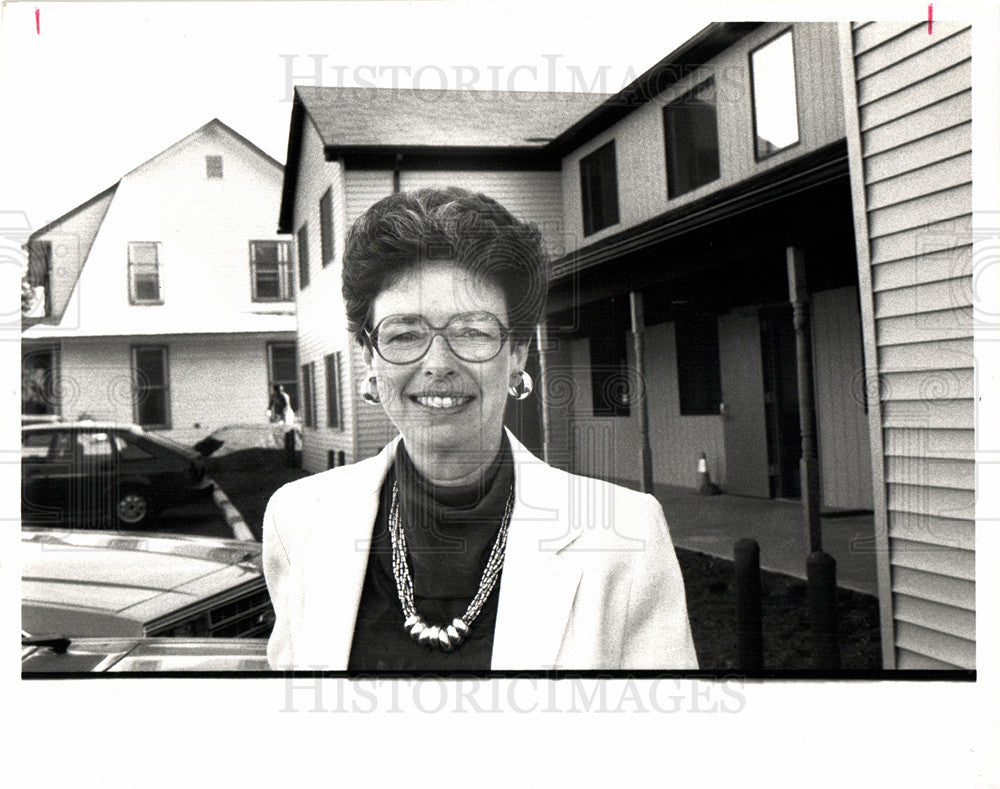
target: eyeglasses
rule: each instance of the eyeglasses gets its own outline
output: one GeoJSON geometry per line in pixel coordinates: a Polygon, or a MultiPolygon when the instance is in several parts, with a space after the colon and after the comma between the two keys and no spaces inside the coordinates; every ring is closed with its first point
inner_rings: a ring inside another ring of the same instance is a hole
{"type": "Polygon", "coordinates": [[[494,314],[486,312],[473,312],[454,315],[444,327],[431,326],[421,315],[391,315],[382,319],[372,331],[365,333],[375,350],[385,361],[395,364],[407,364],[421,359],[428,351],[435,337],[442,335],[453,354],[461,360],[469,362],[486,362],[498,355],[509,335],[509,331],[494,314]]]}

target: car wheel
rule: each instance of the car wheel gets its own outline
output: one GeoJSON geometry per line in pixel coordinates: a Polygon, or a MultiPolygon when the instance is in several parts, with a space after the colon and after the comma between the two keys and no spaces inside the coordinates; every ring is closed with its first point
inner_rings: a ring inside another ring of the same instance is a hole
{"type": "Polygon", "coordinates": [[[146,521],[151,514],[151,508],[147,495],[140,488],[129,488],[121,490],[116,505],[116,514],[119,524],[126,526],[136,526],[146,521]]]}

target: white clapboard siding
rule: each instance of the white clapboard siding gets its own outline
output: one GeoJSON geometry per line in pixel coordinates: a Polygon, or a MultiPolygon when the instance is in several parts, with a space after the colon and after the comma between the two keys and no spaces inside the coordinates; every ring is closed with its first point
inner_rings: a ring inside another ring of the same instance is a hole
{"type": "Polygon", "coordinates": [[[883,431],[886,457],[892,456],[959,459],[967,461],[974,456],[974,431],[970,429],[926,429],[888,428],[883,431]]]}
{"type": "Polygon", "coordinates": [[[971,30],[967,24],[936,22],[930,34],[926,24],[868,23],[841,28],[845,50],[845,95],[858,112],[847,124],[852,170],[859,263],[870,268],[861,281],[871,286],[862,296],[863,322],[870,359],[875,356],[878,401],[873,411],[873,430],[879,427],[884,464],[874,475],[882,490],[875,500],[885,507],[876,520],[883,524],[880,575],[883,621],[884,656],[890,668],[975,667],[974,440],[974,389],[971,218],[972,182],[971,141],[971,30]]]}
{"type": "Polygon", "coordinates": [[[934,515],[925,515],[909,512],[895,512],[889,534],[890,538],[896,538],[928,544],[934,547],[940,546],[960,548],[971,551],[975,549],[975,522],[960,518],[947,518],[934,515]]]}
{"type": "Polygon", "coordinates": [[[958,279],[966,283],[971,287],[970,279],[972,271],[972,245],[968,245],[930,252],[917,257],[910,257],[881,264],[874,268],[872,274],[873,290],[877,292],[929,282],[958,279]]]}

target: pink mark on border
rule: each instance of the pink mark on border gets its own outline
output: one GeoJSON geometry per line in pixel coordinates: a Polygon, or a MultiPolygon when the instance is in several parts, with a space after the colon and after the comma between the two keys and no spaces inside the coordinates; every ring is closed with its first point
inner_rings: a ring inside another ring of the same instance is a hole
{"type": "Polygon", "coordinates": [[[930,36],[933,32],[933,4],[928,4],[928,33],[930,36]]]}
{"type": "Polygon", "coordinates": [[[40,34],[40,11],[36,6],[35,10],[36,34],[40,34]]]}

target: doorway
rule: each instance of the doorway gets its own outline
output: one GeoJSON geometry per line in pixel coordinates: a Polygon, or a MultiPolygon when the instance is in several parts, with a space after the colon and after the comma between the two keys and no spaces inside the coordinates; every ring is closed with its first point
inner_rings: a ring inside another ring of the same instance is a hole
{"type": "Polygon", "coordinates": [[[771,497],[798,499],[801,495],[799,463],[801,452],[797,375],[796,342],[791,305],[779,305],[760,308],[761,350],[767,437],[768,471],[771,497]]]}

